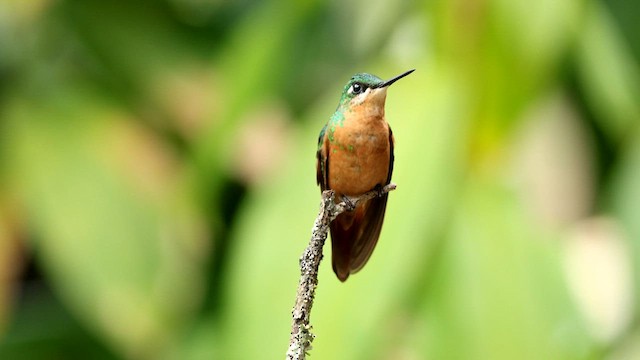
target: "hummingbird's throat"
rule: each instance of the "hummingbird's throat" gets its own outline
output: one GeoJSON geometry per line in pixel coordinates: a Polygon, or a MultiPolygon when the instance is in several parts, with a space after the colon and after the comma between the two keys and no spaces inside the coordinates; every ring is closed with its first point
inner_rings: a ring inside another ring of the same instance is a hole
{"type": "Polygon", "coordinates": [[[348,107],[348,112],[356,116],[360,120],[366,122],[383,120],[385,111],[384,109],[386,98],[386,88],[377,88],[371,89],[371,88],[358,95],[351,100],[348,107]]]}

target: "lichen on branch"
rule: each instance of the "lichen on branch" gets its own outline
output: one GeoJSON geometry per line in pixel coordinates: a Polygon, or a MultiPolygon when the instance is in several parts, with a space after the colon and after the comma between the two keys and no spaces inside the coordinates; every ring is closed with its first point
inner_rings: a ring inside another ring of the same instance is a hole
{"type": "Polygon", "coordinates": [[[322,250],[329,231],[329,224],[342,212],[354,209],[359,203],[395,190],[396,184],[389,184],[379,190],[373,190],[356,197],[343,197],[342,201],[336,204],[334,191],[328,190],[323,192],[320,210],[313,227],[310,242],[301,256],[299,261],[301,275],[298,286],[295,304],[292,311],[292,325],[289,346],[286,356],[286,360],[298,360],[305,359],[308,352],[312,348],[311,344],[315,336],[311,331],[310,317],[315,295],[315,290],[318,284],[318,274],[319,266],[323,256],[322,250]]]}

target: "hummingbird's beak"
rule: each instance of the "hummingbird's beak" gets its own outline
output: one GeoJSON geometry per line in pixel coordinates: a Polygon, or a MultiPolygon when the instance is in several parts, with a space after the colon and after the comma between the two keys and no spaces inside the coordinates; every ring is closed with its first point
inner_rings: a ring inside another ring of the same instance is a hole
{"type": "Polygon", "coordinates": [[[389,86],[398,80],[410,74],[415,71],[415,69],[411,69],[411,70],[405,72],[391,79],[386,81],[379,86],[379,88],[384,88],[389,86]]]}

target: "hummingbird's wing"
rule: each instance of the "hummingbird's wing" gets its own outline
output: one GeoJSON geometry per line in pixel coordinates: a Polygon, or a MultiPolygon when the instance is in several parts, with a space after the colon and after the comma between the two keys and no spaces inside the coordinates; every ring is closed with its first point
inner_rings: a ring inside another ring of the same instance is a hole
{"type": "MultiPolygon", "coordinates": [[[[341,281],[345,281],[349,275],[357,272],[364,266],[370,257],[377,243],[383,223],[388,197],[388,192],[383,195],[372,199],[360,205],[352,212],[346,212],[339,215],[330,225],[332,244],[332,263],[334,272],[341,281]]],[[[389,134],[390,154],[388,174],[386,182],[388,184],[391,180],[394,162],[394,140],[392,132],[389,127],[389,134]]],[[[387,184],[380,184],[382,186],[387,184]]]]}
{"type": "Polygon", "coordinates": [[[322,129],[319,135],[317,153],[316,152],[317,161],[316,165],[317,175],[317,184],[321,186],[321,191],[324,191],[328,189],[328,163],[327,150],[325,144],[325,137],[327,126],[326,124],[322,129]]]}

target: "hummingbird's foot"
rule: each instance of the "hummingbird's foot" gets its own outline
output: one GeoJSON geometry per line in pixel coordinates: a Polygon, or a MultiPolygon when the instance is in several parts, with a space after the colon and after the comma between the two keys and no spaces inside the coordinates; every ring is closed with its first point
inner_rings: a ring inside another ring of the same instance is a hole
{"type": "Polygon", "coordinates": [[[384,186],[380,185],[382,184],[377,184],[374,189],[377,193],[378,198],[379,197],[382,197],[386,192],[384,190],[384,186]]]}
{"type": "Polygon", "coordinates": [[[347,211],[354,211],[356,207],[356,203],[346,195],[343,195],[342,197],[342,201],[345,205],[346,212],[347,211]]]}

